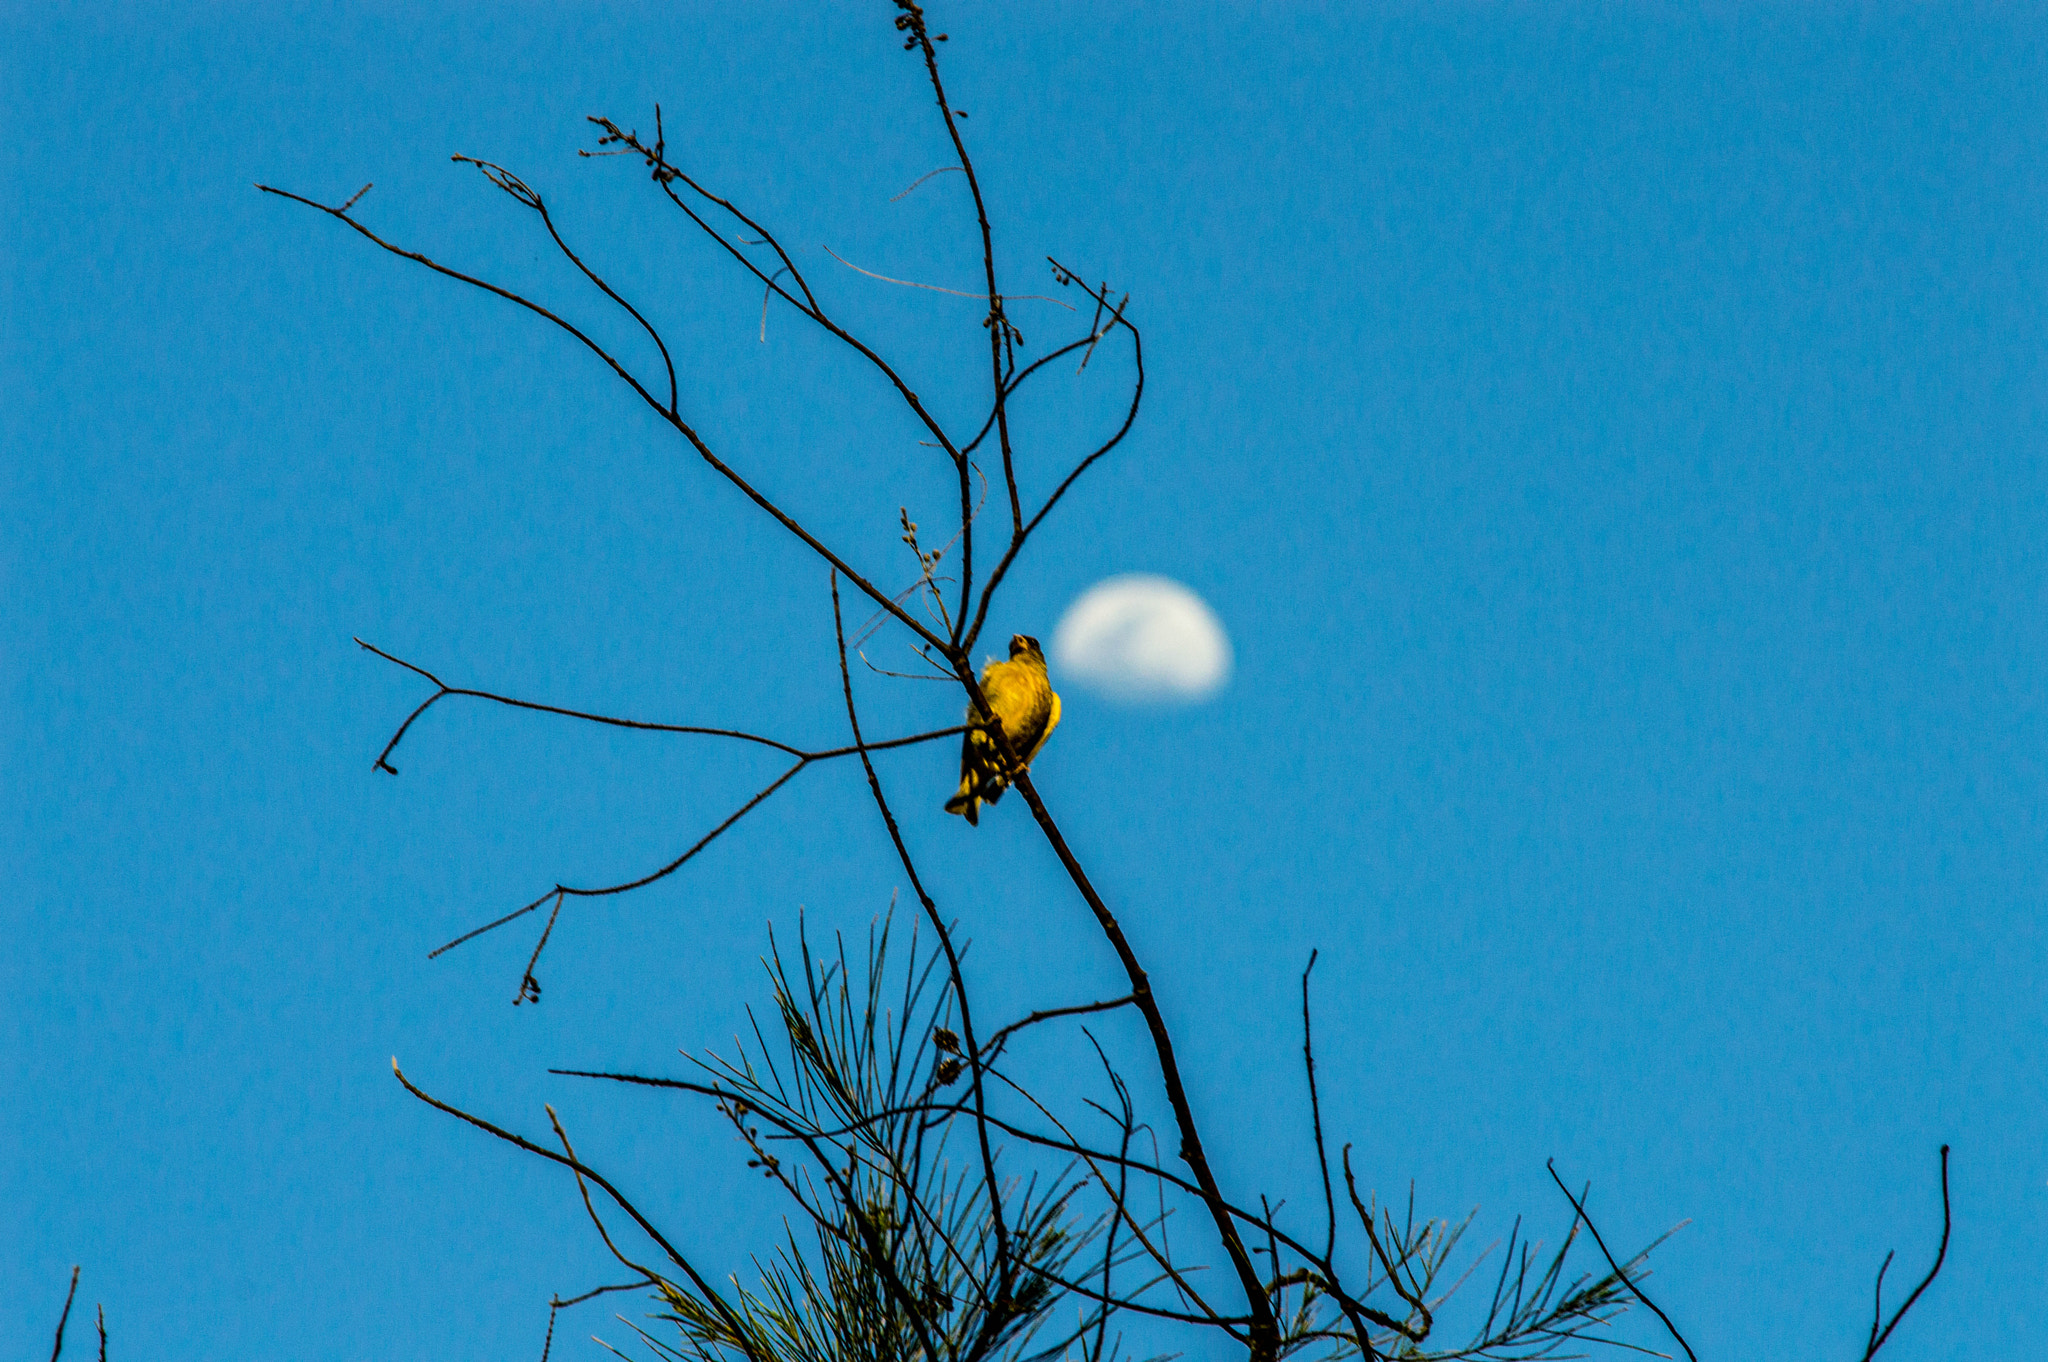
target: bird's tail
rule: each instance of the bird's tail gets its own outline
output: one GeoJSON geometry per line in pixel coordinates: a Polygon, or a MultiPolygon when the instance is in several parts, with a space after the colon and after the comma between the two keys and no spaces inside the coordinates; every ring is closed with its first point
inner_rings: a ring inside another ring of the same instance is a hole
{"type": "Polygon", "coordinates": [[[995,805],[1009,785],[1009,777],[1002,766],[1002,759],[991,736],[983,729],[977,727],[969,732],[963,745],[961,782],[957,793],[946,802],[946,812],[963,815],[971,825],[977,825],[980,805],[995,805]]]}
{"type": "Polygon", "coordinates": [[[963,775],[959,791],[945,803],[945,812],[964,816],[970,825],[978,826],[978,810],[982,802],[974,773],[970,772],[963,775]]]}

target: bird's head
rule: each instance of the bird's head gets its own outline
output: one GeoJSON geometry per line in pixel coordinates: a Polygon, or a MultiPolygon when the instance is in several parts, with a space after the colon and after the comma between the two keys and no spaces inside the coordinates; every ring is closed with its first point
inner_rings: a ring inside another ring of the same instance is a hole
{"type": "Polygon", "coordinates": [[[1039,641],[1033,637],[1021,634],[1016,634],[1011,637],[1009,652],[1013,660],[1023,656],[1033,657],[1042,659],[1042,650],[1039,641]]]}

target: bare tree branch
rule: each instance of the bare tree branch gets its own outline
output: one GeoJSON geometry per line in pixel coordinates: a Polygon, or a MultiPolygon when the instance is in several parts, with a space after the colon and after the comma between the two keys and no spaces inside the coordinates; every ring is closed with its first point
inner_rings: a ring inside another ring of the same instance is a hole
{"type": "Polygon", "coordinates": [[[494,163],[458,154],[451,157],[454,162],[473,165],[491,182],[538,215],[560,252],[593,284],[637,322],[655,344],[662,357],[667,374],[670,398],[665,414],[672,420],[678,415],[678,389],[674,364],[664,340],[656,328],[635,308],[589,267],[578,254],[564,241],[540,195],[512,172],[494,163]]]}
{"type": "Polygon", "coordinates": [[[1301,977],[1303,1041],[1304,1062],[1311,1103],[1313,1134],[1326,1207],[1327,1230],[1323,1259],[1326,1264],[1335,1255],[1336,1217],[1332,1185],[1323,1134],[1313,1049],[1309,997],[1309,979],[1319,954],[1318,950],[1313,950],[1301,977]]]}
{"type": "MultiPolygon", "coordinates": [[[[1131,334],[1136,375],[1131,402],[1123,423],[1108,440],[1077,463],[1028,522],[1022,523],[982,591],[972,626],[965,631],[960,644],[962,650],[971,650],[983,627],[996,591],[1031,535],[1082,475],[1123,440],[1135,422],[1142,400],[1145,382],[1141,333],[1123,314],[1123,304],[1116,305],[1109,328],[1120,326],[1131,334]]],[[[1062,283],[1080,281],[1054,259],[1054,274],[1062,283]]],[[[1099,301],[1106,301],[1106,293],[1082,284],[1078,285],[1099,301]]],[[[1103,331],[1091,329],[1091,344],[1103,331]]],[[[1027,370],[1014,381],[1019,382],[1031,371],[1027,370]]]]}
{"type": "Polygon", "coordinates": [[[1136,1000],[1131,994],[1117,998],[1076,1005],[1037,1010],[1020,1020],[1003,1027],[993,1035],[983,1048],[985,1063],[993,1063],[1009,1037],[1014,1033],[1049,1020],[1112,1010],[1133,1004],[1136,1000]]]}
{"type": "MultiPolygon", "coordinates": [[[[1211,1170],[1180,1074],[1172,1039],[1152,992],[1149,979],[1114,915],[1110,912],[1072,852],[1035,789],[1026,770],[1017,770],[1014,782],[1071,879],[1092,911],[1130,979],[1133,1001],[1146,1021],[1181,1138],[1179,1153],[1194,1174],[1203,1199],[1246,1296],[1250,1313],[1253,1362],[1269,1362],[1277,1350],[1278,1328],[1255,1267],[1247,1253],[1211,1170]]],[[[1009,743],[997,726],[993,734],[1006,749],[1009,743]]]]}
{"type": "Polygon", "coordinates": [[[954,645],[924,627],[766,496],[720,459],[695,428],[661,404],[624,365],[586,333],[551,310],[515,292],[440,263],[427,256],[389,242],[348,215],[347,209],[328,206],[292,192],[258,184],[257,189],[308,206],[339,220],[388,253],[416,262],[435,272],[513,302],[557,326],[591,350],[657,414],[683,436],[705,462],[796,537],[932,647],[948,653],[954,645]]]}
{"type": "Polygon", "coordinates": [[[984,1089],[984,1070],[973,1030],[969,997],[951,935],[912,860],[862,740],[850,678],[836,576],[831,581],[831,596],[840,672],[848,718],[869,787],[918,900],[941,943],[959,1010],[971,1077],[977,1137],[994,1232],[997,1267],[997,1297],[985,1319],[984,1329],[1000,1327],[1015,1286],[1008,1227],[1002,1212],[1001,1187],[989,1138],[984,1089]]]}
{"type": "MultiPolygon", "coordinates": [[[[1593,1333],[1637,1298],[1663,1318],[1637,1286],[1642,1256],[1617,1264],[1576,1197],[1572,1226],[1554,1256],[1539,1255],[1514,1224],[1484,1323],[1465,1348],[1425,1350],[1438,1310],[1490,1257],[1457,1248],[1471,1222],[1421,1216],[1361,1200],[1346,1144],[1343,1181],[1370,1244],[1361,1281],[1340,1278],[1334,1184],[1323,1125],[1309,994],[1315,952],[1301,974],[1302,1045],[1326,1228],[1314,1245],[1311,1197],[1283,1228],[1288,1198],[1257,1191],[1255,1211],[1223,1194],[1195,1118],[1170,1030],[1138,954],[1063,836],[990,705],[969,657],[1024,546],[1085,472],[1125,441],[1146,390],[1142,338],[1120,296],[1046,257],[1061,288],[1079,287],[1094,303],[1086,334],[1027,364],[998,281],[990,209],[940,72],[936,44],[918,0],[892,0],[906,50],[918,52],[957,161],[922,177],[962,172],[974,206],[986,285],[982,294],[860,274],[982,301],[991,386],[981,430],[960,445],[876,345],[834,319],[776,234],[670,161],[658,104],[652,143],[602,117],[596,156],[637,156],[661,192],[762,288],[762,335],[769,302],[779,298],[869,362],[951,461],[959,492],[958,533],[927,554],[903,498],[903,537],[920,561],[918,582],[890,597],[720,458],[680,411],[680,379],[665,337],[565,236],[540,193],[503,165],[457,156],[535,216],[578,275],[652,339],[664,364],[667,394],[558,310],[386,240],[351,216],[366,187],[337,208],[263,185],[259,188],[335,217],[383,250],[519,305],[582,343],[720,475],[828,565],[840,678],[852,744],[814,749],[748,730],[630,719],[461,686],[359,639],[358,644],[434,687],[390,736],[373,767],[396,775],[391,756],[428,709],[456,697],[626,730],[726,738],[782,753],[781,773],[670,861],[629,881],[592,887],[558,884],[526,905],[435,950],[435,955],[548,906],[519,985],[520,1002],[540,997],[535,970],[569,899],[625,894],[673,874],[810,765],[854,755],[937,947],[919,957],[917,920],[899,1004],[879,990],[888,926],[870,930],[867,992],[851,993],[845,942],[816,956],[800,926],[801,973],[769,938],[780,1029],[749,1011],[752,1039],[696,1060],[706,1082],[560,1069],[552,1071],[689,1092],[716,1102],[759,1168],[795,1201],[817,1239],[762,1263],[762,1287],[719,1294],[618,1190],[581,1161],[551,1107],[558,1153],[430,1097],[393,1071],[420,1100],[572,1171],[590,1221],[612,1254],[663,1296],[694,1355],[642,1336],[661,1355],[695,1362],[908,1359],[914,1362],[1044,1362],[1075,1347],[1084,1362],[1114,1362],[1109,1316],[1125,1312],[1212,1333],[1266,1362],[1320,1343],[1327,1359],[1397,1355],[1412,1362],[1544,1356],[1577,1341],[1625,1344],[1593,1333]],[[1035,1009],[977,1039],[957,924],[944,920],[881,783],[872,754],[964,733],[964,724],[873,742],[865,740],[850,676],[849,641],[837,579],[843,574],[877,609],[876,619],[904,624],[919,658],[950,674],[1125,972],[1130,992],[1114,999],[1035,1009]],[[1028,516],[1008,404],[1051,361],[1081,352],[1078,376],[1119,327],[1130,337],[1135,375],[1122,424],[1068,469],[1028,516]],[[1086,1025],[1110,1094],[1063,1089],[1044,1102],[997,1062],[1024,1029],[1131,1006],[1143,1017],[1186,1174],[1166,1168],[1153,1119],[1142,1120],[1128,1083],[1086,1025]],[[1211,1307],[1169,1235],[1169,1218],[1201,1202],[1246,1304],[1211,1307]],[[1011,528],[984,581],[975,577],[974,452],[993,436],[999,450],[1011,528]],[[595,1207],[595,1184],[664,1251],[680,1277],[630,1260],[595,1207]],[[1051,1350],[1023,1351],[1053,1300],[1079,1309],[1051,1350]],[[1613,1273],[1565,1273],[1583,1222],[1613,1273]],[[833,1328],[857,1332],[863,1352],[827,1347],[833,1328]],[[1116,1127],[1113,1141],[1090,1125],[1089,1109],[1116,1127]],[[973,1157],[964,1158],[962,1119],[973,1127],[973,1157]]],[[[1948,1242],[1947,1148],[1943,1152],[1944,1234],[1934,1268],[1885,1326],[1873,1319],[1867,1362],[1940,1269],[1948,1242]]]]}
{"type": "Polygon", "coordinates": [[[50,1362],[56,1362],[61,1354],[68,1318],[74,1299],[79,1278],[81,1265],[74,1265],[66,1298],[57,1328],[50,1362]]]}
{"type": "MultiPolygon", "coordinates": [[[[559,1154],[434,1097],[415,1086],[405,1077],[394,1056],[392,1063],[394,1075],[407,1091],[426,1104],[455,1117],[525,1151],[566,1167],[602,1188],[618,1207],[625,1212],[684,1274],[701,1297],[726,1313],[736,1326],[739,1321],[724,1303],[724,1299],[650,1221],[604,1176],[571,1155],[559,1154]]],[[[748,1348],[749,1362],[773,1362],[748,1348]]]]}
{"type": "MultiPolygon", "coordinates": [[[[641,721],[587,712],[525,700],[471,688],[451,686],[429,671],[358,638],[352,639],[358,646],[433,683],[438,691],[409,715],[374,761],[373,767],[395,775],[399,772],[387,761],[414,722],[437,702],[450,697],[475,698],[500,705],[631,730],[726,737],[767,746],[794,756],[816,758],[822,754],[808,753],[789,744],[765,736],[732,729],[641,721]]],[[[933,732],[928,738],[945,735],[933,732]]]]}
{"type": "Polygon", "coordinates": [[[1882,1316],[1882,1284],[1885,1268],[1890,1264],[1893,1255],[1889,1253],[1879,1271],[1875,1295],[1877,1303],[1869,1337],[1862,1361],[1867,1362],[1883,1347],[1897,1325],[1935,1278],[1943,1266],[1951,1232],[1951,1213],[1948,1171],[1950,1146],[1944,1143],[1940,1149],[1940,1166],[1943,1218],[1943,1227],[1936,1257],[1928,1272],[1880,1331],[1878,1321],[1882,1316]]]}
{"type": "Polygon", "coordinates": [[[1582,1198],[1573,1195],[1556,1171],[1553,1159],[1546,1162],[1546,1168],[1561,1191],[1573,1205],[1576,1214],[1585,1225],[1616,1274],[1636,1297],[1655,1314],[1692,1362],[1697,1362],[1696,1355],[1684,1337],[1661,1308],[1646,1295],[1631,1275],[1623,1271],[1607,1247],[1594,1222],[1586,1211],[1582,1198]]]}

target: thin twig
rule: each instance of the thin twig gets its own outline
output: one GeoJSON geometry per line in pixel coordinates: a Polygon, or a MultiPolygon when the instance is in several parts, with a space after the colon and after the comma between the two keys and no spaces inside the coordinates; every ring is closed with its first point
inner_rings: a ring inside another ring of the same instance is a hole
{"type": "Polygon", "coordinates": [[[596,1211],[580,1168],[580,1162],[561,1122],[552,1105],[545,1105],[544,1109],[570,1163],[576,1183],[588,1216],[606,1247],[621,1264],[641,1274],[646,1284],[659,1285],[662,1279],[648,1268],[626,1257],[613,1240],[601,1217],[596,1211]]]}
{"type": "Polygon", "coordinates": [[[1133,1004],[1135,1000],[1134,995],[1125,995],[1118,998],[1056,1008],[1039,1010],[998,1030],[984,1046],[985,1062],[993,1063],[1010,1035],[1025,1028],[1058,1018],[1112,1010],[1133,1004]]]}
{"type": "Polygon", "coordinates": [[[1333,1258],[1336,1230],[1334,1198],[1320,1114],[1320,1107],[1314,1060],[1309,999],[1309,978],[1319,954],[1318,950],[1313,950],[1301,977],[1304,1062],[1311,1104],[1314,1140],[1326,1203],[1327,1231],[1323,1260],[1327,1263],[1333,1258]]]}
{"type": "MultiPolygon", "coordinates": [[[[912,631],[943,652],[954,646],[888,600],[886,596],[814,535],[716,455],[708,441],[673,408],[665,407],[620,360],[578,327],[550,309],[514,291],[443,264],[426,255],[389,242],[341,210],[287,190],[259,184],[258,189],[314,209],[337,219],[383,250],[426,267],[432,271],[505,299],[555,325],[590,350],[691,445],[698,457],[872,599],[891,611],[912,631]]],[[[921,416],[924,410],[906,386],[901,387],[921,416]]],[[[944,441],[943,432],[927,417],[927,425],[944,441]]],[[[879,356],[853,342],[880,364],[879,356]]]]}
{"type": "Polygon", "coordinates": [[[1896,1255],[1896,1250],[1889,1250],[1885,1256],[1876,1275],[1874,1290],[1874,1310],[1864,1357],[1869,1358],[1876,1345],[1877,1337],[1883,1322],[1882,1289],[1885,1276],[1896,1255]]]}
{"type": "MultiPolygon", "coordinates": [[[[1134,425],[1143,398],[1145,378],[1141,335],[1137,327],[1124,316],[1120,304],[1106,330],[1120,326],[1131,335],[1136,373],[1130,405],[1123,421],[1111,437],[1075,465],[1031,518],[1021,525],[982,590],[972,625],[962,634],[959,649],[970,653],[984,626],[995,593],[1027,541],[1082,475],[1121,443],[1134,425]]],[[[1083,283],[1056,260],[1048,257],[1059,281],[1072,281],[1093,297],[1102,298],[1103,294],[1083,283]]],[[[1006,431],[1006,419],[1000,416],[1006,396],[998,399],[999,429],[1006,431]]]]}
{"type": "Polygon", "coordinates": [[[57,1328],[50,1362],[56,1362],[61,1354],[69,1314],[73,1303],[82,1265],[74,1265],[66,1298],[57,1328]]]}
{"type": "MultiPolygon", "coordinates": [[[[986,295],[887,276],[866,269],[852,263],[826,245],[819,247],[844,266],[871,279],[896,285],[915,288],[960,297],[987,301],[986,295]]],[[[1004,295],[1002,301],[1026,300],[1047,301],[1072,311],[1077,310],[1065,301],[1048,295],[1004,295]]]]}
{"type": "MultiPolygon", "coordinates": [[[[1180,1074],[1173,1042],[1150,986],[1149,979],[1117,921],[1074,856],[1035,788],[1027,770],[1017,769],[1014,782],[1121,962],[1131,983],[1133,1000],[1147,1023],[1180,1136],[1180,1156],[1188,1165],[1248,1301],[1255,1362],[1269,1362],[1277,1351],[1278,1328],[1255,1264],[1251,1261],[1211,1169],[1180,1074]]],[[[998,726],[991,726],[990,733],[1006,748],[1008,740],[998,726]]],[[[972,688],[983,712],[991,712],[977,685],[972,688]]]]}
{"type": "MultiPolygon", "coordinates": [[[[1863,1355],[1864,1362],[1868,1362],[1884,1345],[1897,1325],[1935,1278],[1943,1265],[1951,1231],[1951,1209],[1948,1170],[1950,1146],[1945,1143],[1940,1147],[1940,1165],[1943,1211],[1943,1228],[1936,1258],[1929,1271],[1895,1312],[1880,1333],[1873,1320],[1873,1336],[1863,1355]]],[[[1881,1313],[1881,1288],[1883,1272],[1881,1267],[1878,1282],[1878,1307],[1881,1313]]],[[[1888,1253],[1886,1265],[1892,1260],[1888,1253]]]]}
{"type": "Polygon", "coordinates": [[[993,1344],[992,1328],[999,1328],[1014,1293],[1016,1263],[1011,1250],[985,1108],[984,1071],[972,1025],[970,1001],[950,931],[916,869],[862,739],[851,683],[836,574],[830,583],[836,643],[849,724],[872,795],[914,891],[942,946],[960,1013],[961,1029],[970,1072],[975,1124],[995,1244],[997,1287],[996,1301],[983,1317],[984,1342],[993,1344]]]}
{"type": "Polygon", "coordinates": [[[679,400],[675,367],[665,342],[657,329],[635,308],[589,267],[561,236],[541,196],[514,173],[494,163],[458,154],[451,158],[454,162],[473,165],[492,183],[537,214],[561,253],[594,285],[635,320],[655,343],[666,368],[670,397],[667,413],[673,419],[678,412],[679,400]]]}
{"type": "Polygon", "coordinates": [[[1696,1354],[1665,1312],[1646,1295],[1631,1275],[1622,1269],[1608,1249],[1594,1222],[1586,1210],[1582,1199],[1573,1195],[1557,1173],[1553,1159],[1547,1161],[1546,1168],[1561,1191],[1573,1205],[1577,1216],[1586,1226],[1615,1274],[1637,1299],[1655,1313],[1692,1362],[1697,1362],[1696,1354]]]}
{"type": "Polygon", "coordinates": [[[950,165],[937,168],[921,176],[903,191],[891,197],[890,202],[896,202],[906,197],[927,181],[939,175],[950,172],[961,172],[962,168],[956,165],[950,165]]]}
{"type": "Polygon", "coordinates": [[[603,1175],[572,1156],[562,1155],[428,1094],[409,1081],[393,1057],[392,1064],[394,1075],[406,1090],[421,1101],[521,1149],[568,1168],[599,1186],[640,1228],[688,1278],[701,1297],[712,1305],[733,1331],[750,1362],[766,1362],[747,1341],[740,1319],[717,1291],[707,1282],[673,1244],[603,1175]]]}
{"type": "MultiPolygon", "coordinates": [[[[790,255],[771,232],[726,198],[714,193],[667,159],[661,140],[650,146],[609,118],[592,117],[588,120],[606,131],[601,143],[614,142],[644,159],[665,195],[700,229],[765,286],[865,358],[880,371],[952,459],[959,460],[959,450],[900,374],[874,349],[829,318],[790,255]],[[773,250],[803,295],[802,301],[775,282],[782,272],[770,277],[675,192],[674,185],[680,182],[693,193],[722,210],[757,235],[750,244],[766,244],[773,250]]],[[[583,152],[586,156],[612,154],[583,152]]],[[[655,108],[659,127],[660,108],[655,108]]]]}
{"type": "MultiPolygon", "coordinates": [[[[467,688],[449,686],[432,672],[357,639],[359,646],[426,679],[437,687],[437,693],[415,709],[385,746],[375,765],[396,775],[386,759],[427,707],[448,696],[474,697],[507,706],[640,731],[710,735],[731,738],[766,746],[797,757],[794,763],[680,855],[653,872],[625,882],[596,887],[556,885],[530,903],[467,932],[428,953],[430,959],[531,913],[553,898],[559,913],[562,897],[604,897],[643,888],[675,872],[794,777],[813,764],[855,755],[898,749],[957,735],[967,730],[964,724],[860,745],[805,750],[771,738],[738,730],[645,722],[551,706],[467,688]]],[[[530,996],[531,964],[521,982],[521,997],[530,996]]],[[[548,933],[544,932],[540,942],[544,946],[548,933]]]]}
{"type": "Polygon", "coordinates": [[[637,731],[718,736],[762,745],[796,756],[810,755],[793,745],[758,734],[732,729],[637,720],[582,711],[526,700],[477,689],[449,685],[432,672],[356,637],[352,640],[363,649],[416,674],[438,687],[437,693],[412,712],[373,762],[373,768],[399,774],[387,761],[414,722],[438,701],[450,697],[474,698],[509,707],[637,731]]]}
{"type": "MultiPolygon", "coordinates": [[[[1368,1235],[1368,1239],[1386,1274],[1388,1280],[1402,1300],[1422,1317],[1422,1328],[1418,1331],[1406,1322],[1393,1326],[1412,1341],[1418,1343],[1429,1334],[1433,1326],[1433,1318],[1427,1306],[1412,1285],[1401,1280],[1397,1264],[1388,1255],[1375,1228],[1375,1214],[1365,1206],[1358,1194],[1350,1159],[1350,1147],[1347,1143],[1340,1152],[1348,1195],[1368,1235]]],[[[1407,1262],[1411,1250],[1405,1248],[1401,1258],[1402,1265],[1407,1262]]],[[[1389,1236],[1395,1233],[1389,1216],[1389,1236]]],[[[1413,1244],[1411,1235],[1406,1242],[1413,1244]]]]}
{"type": "Polygon", "coordinates": [[[775,275],[770,277],[768,285],[764,289],[761,311],[759,338],[760,343],[765,344],[766,338],[766,324],[768,313],[768,305],[774,293],[774,282],[783,274],[788,272],[786,268],[777,271],[775,275]]]}
{"type": "Polygon", "coordinates": [[[655,882],[675,872],[807,766],[808,760],[799,760],[679,856],[659,869],[632,881],[598,888],[583,888],[558,885],[532,903],[490,923],[464,934],[429,953],[431,959],[534,910],[551,897],[562,895],[581,897],[600,897],[629,892],[655,882]]]}

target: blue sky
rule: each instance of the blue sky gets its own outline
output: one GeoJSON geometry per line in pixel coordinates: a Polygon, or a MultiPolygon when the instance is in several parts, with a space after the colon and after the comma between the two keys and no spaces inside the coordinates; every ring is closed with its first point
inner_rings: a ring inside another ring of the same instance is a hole
{"type": "MultiPolygon", "coordinates": [[[[1468,7],[1345,11],[939,7],[952,88],[991,200],[1008,287],[1051,294],[1046,254],[1129,292],[1148,347],[1145,414],[1028,552],[990,631],[1048,634],[1067,602],[1112,573],[1157,572],[1193,586],[1231,632],[1234,681],[1205,706],[1129,708],[1073,688],[1037,781],[1154,969],[1225,1184],[1310,1197],[1293,989],[1315,946],[1328,1116],[1373,1184],[1479,1220],[1488,1243],[1521,1211],[1561,1228],[1544,1160],[1587,1180],[1609,1239],[1634,1244],[1689,1219],[1660,1256],[1654,1291],[1704,1357],[1853,1357],[1883,1253],[1917,1274],[1937,1233],[1936,1146],[1956,1147],[1950,1264],[1891,1347],[1899,1357],[2041,1357],[2048,1156],[2043,927],[2044,241],[2048,26],[2028,7],[1468,7]]],[[[257,180],[337,201],[370,181],[366,223],[608,325],[512,205],[447,157],[479,154],[520,171],[674,340],[688,411],[729,457],[878,574],[904,576],[895,510],[943,522],[949,485],[875,381],[759,297],[680,225],[628,163],[579,161],[591,112],[648,128],[660,100],[674,152],[798,245],[835,304],[885,342],[947,421],[973,422],[986,363],[973,302],[873,283],[831,261],[971,290],[980,263],[955,176],[891,198],[947,158],[923,88],[882,6],[13,7],[5,18],[0,464],[7,943],[0,955],[0,1353],[44,1347],[73,1262],[125,1358],[537,1355],[548,1295],[608,1279],[569,1184],[405,1098],[387,1069],[530,1130],[545,1102],[723,1270],[740,1270],[773,1208],[707,1113],[550,1079],[550,1063],[658,1068],[731,1035],[758,999],[767,927],[862,930],[901,880],[853,769],[812,771],[683,876],[565,917],[543,965],[544,1004],[508,1007],[532,934],[516,928],[429,963],[427,949],[563,880],[626,876],[666,858],[769,776],[759,755],[446,704],[413,732],[390,779],[369,762],[423,688],[350,644],[357,634],[466,684],[614,712],[841,740],[824,576],[565,340],[250,187],[257,180]]],[[[1110,962],[1022,810],[1005,803],[973,834],[939,813],[951,758],[933,749],[885,767],[915,846],[976,945],[990,1015],[1115,991],[1110,962]]],[[[1114,413],[1128,370],[1104,363],[1019,405],[1027,496],[1114,413]]],[[[951,693],[874,681],[864,695],[879,728],[950,722],[951,693]]],[[[1047,303],[1016,304],[1033,348],[1072,322],[1047,303]]]]}

